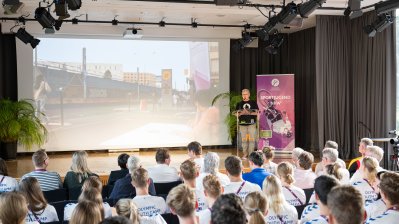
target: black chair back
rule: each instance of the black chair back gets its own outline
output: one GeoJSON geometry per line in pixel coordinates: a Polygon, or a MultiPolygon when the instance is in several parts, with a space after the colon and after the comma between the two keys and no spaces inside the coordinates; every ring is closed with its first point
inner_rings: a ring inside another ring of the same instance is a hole
{"type": "Polygon", "coordinates": [[[61,201],[52,203],[48,203],[51,204],[56,210],[57,214],[60,221],[60,223],[62,223],[64,219],[64,209],[66,204],[71,203],[77,203],[77,201],[64,200],[66,201],[61,201]]]}
{"type": "Polygon", "coordinates": [[[81,193],[82,189],[81,187],[75,187],[73,188],[69,188],[68,191],[68,195],[69,195],[68,199],[71,200],[78,200],[79,197],[81,193]]]}
{"type": "Polygon", "coordinates": [[[183,182],[179,180],[179,181],[164,183],[154,183],[155,191],[156,189],[156,194],[160,196],[165,195],[167,195],[171,189],[177,186],[183,182]]]}
{"type": "Polygon", "coordinates": [[[308,189],[304,189],[304,190],[306,197],[306,204],[308,204],[312,194],[313,194],[314,190],[314,188],[310,188],[308,189]]]}
{"type": "Polygon", "coordinates": [[[298,218],[300,221],[301,216],[303,211],[307,205],[302,205],[300,206],[295,206],[296,209],[298,213],[298,218]]]}
{"type": "Polygon", "coordinates": [[[163,217],[166,222],[166,223],[171,224],[179,224],[179,220],[177,216],[171,213],[168,213],[160,215],[163,217]]]}
{"type": "Polygon", "coordinates": [[[46,199],[48,203],[56,202],[60,201],[64,201],[68,199],[68,194],[66,189],[62,188],[60,189],[59,189],[48,191],[43,191],[44,196],[46,199]]]}

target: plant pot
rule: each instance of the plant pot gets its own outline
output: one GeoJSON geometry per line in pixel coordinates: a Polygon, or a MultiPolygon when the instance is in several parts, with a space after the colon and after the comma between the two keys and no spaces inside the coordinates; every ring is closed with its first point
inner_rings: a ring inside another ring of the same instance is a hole
{"type": "Polygon", "coordinates": [[[4,159],[5,160],[14,160],[16,159],[17,149],[17,142],[7,143],[1,142],[0,155],[0,157],[4,159]]]}

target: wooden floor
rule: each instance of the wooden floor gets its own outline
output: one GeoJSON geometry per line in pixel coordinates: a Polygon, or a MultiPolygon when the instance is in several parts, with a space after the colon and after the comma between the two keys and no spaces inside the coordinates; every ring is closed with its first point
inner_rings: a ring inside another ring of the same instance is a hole
{"type": "MultiPolygon", "coordinates": [[[[89,152],[88,165],[92,172],[99,174],[101,176],[109,175],[110,171],[119,169],[117,162],[117,157],[121,152],[108,152],[104,151],[102,152],[89,152]]],[[[59,152],[55,153],[49,152],[48,155],[50,159],[48,169],[46,170],[58,172],[63,178],[71,165],[71,159],[73,152],[59,152]]],[[[31,154],[26,154],[24,155],[18,155],[17,160],[6,162],[8,167],[9,175],[13,177],[18,178],[34,169],[31,158],[31,154]]],[[[146,168],[155,165],[155,150],[145,150],[147,151],[133,152],[126,152],[127,154],[139,156],[141,158],[143,167],[146,168]]],[[[188,158],[187,151],[184,149],[170,150],[171,158],[171,166],[179,168],[180,164],[188,158]]],[[[203,154],[209,151],[217,152],[221,160],[219,169],[224,170],[224,162],[225,158],[231,155],[236,155],[236,149],[230,148],[232,149],[220,149],[204,150],[203,154]]],[[[286,156],[284,157],[276,157],[274,161],[277,162],[286,161],[290,159],[290,158],[286,156]]],[[[248,168],[248,162],[246,159],[243,163],[245,168],[248,168]]]]}

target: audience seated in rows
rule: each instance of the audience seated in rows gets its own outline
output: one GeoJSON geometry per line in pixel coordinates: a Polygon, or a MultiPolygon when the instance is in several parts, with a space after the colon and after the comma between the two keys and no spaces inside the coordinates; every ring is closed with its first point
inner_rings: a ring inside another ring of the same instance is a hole
{"type": "Polygon", "coordinates": [[[180,180],[178,173],[176,168],[172,167],[169,166],[171,162],[171,157],[168,149],[164,149],[162,148],[157,150],[155,157],[157,165],[153,167],[148,168],[149,177],[151,177],[155,184],[156,183],[167,183],[176,181],[180,180]]]}
{"type": "Polygon", "coordinates": [[[298,213],[295,207],[291,205],[286,201],[282,192],[282,185],[279,179],[273,175],[269,175],[265,180],[263,184],[263,190],[269,202],[268,213],[266,217],[266,223],[278,221],[282,223],[296,223],[298,220],[298,213]]]}
{"type": "MultiPolygon", "coordinates": [[[[127,165],[129,172],[126,176],[116,181],[112,191],[110,195],[110,198],[116,201],[122,198],[133,198],[136,194],[136,190],[134,186],[132,184],[132,179],[131,175],[134,171],[136,169],[140,167],[141,167],[141,162],[138,156],[131,155],[128,160],[127,165]]],[[[154,185],[152,180],[150,177],[149,192],[152,195],[156,195],[156,193],[154,185]]]]}
{"type": "Polygon", "coordinates": [[[379,171],[376,176],[375,186],[375,191],[377,194],[378,195],[377,200],[366,202],[365,207],[367,218],[374,218],[379,215],[380,215],[385,212],[387,208],[385,202],[382,200],[380,192],[380,188],[378,187],[382,178],[383,178],[383,174],[388,171],[379,171]]]}
{"type": "Polygon", "coordinates": [[[362,138],[359,143],[358,152],[359,150],[360,155],[361,156],[354,159],[352,159],[348,166],[348,170],[351,177],[360,167],[361,161],[362,159],[365,155],[366,148],[369,146],[373,146],[373,141],[369,138],[362,138]]]}
{"type": "Polygon", "coordinates": [[[329,211],[328,220],[330,224],[359,224],[363,223],[364,219],[364,205],[363,201],[362,196],[359,191],[352,187],[353,186],[344,185],[342,186],[337,186],[331,190],[327,197],[327,206],[329,211]]]}
{"type": "Polygon", "coordinates": [[[46,153],[44,149],[39,149],[39,150],[32,154],[32,161],[35,168],[35,170],[22,176],[22,180],[28,177],[33,177],[37,179],[39,183],[42,190],[43,191],[48,191],[58,189],[62,187],[62,184],[61,179],[59,174],[55,172],[51,172],[46,170],[49,164],[49,160],[50,160],[46,153]]]}
{"type": "MultiPolygon", "coordinates": [[[[326,166],[330,164],[336,163],[338,158],[338,151],[334,149],[330,148],[324,148],[322,152],[322,160],[321,162],[323,166],[323,170],[320,172],[315,174],[319,175],[318,176],[327,174],[326,173],[326,166]]],[[[349,172],[345,168],[340,165],[341,166],[338,170],[338,174],[339,172],[342,176],[342,178],[340,181],[341,184],[349,184],[350,179],[349,178],[349,172]]]]}
{"type": "Polygon", "coordinates": [[[247,212],[247,216],[248,224],[266,224],[265,216],[267,215],[268,211],[268,202],[266,197],[262,192],[254,191],[256,192],[252,192],[247,195],[244,201],[244,205],[245,209],[247,212]]]}
{"type": "Polygon", "coordinates": [[[150,195],[148,190],[150,182],[149,177],[148,171],[140,167],[133,171],[132,176],[132,184],[136,189],[136,195],[133,199],[133,202],[137,205],[140,216],[151,216],[159,214],[163,214],[167,212],[167,207],[165,201],[162,197],[154,196],[150,195]]]}
{"type": "Polygon", "coordinates": [[[0,195],[0,223],[7,224],[24,224],[28,211],[27,202],[25,198],[21,193],[17,192],[7,192],[0,195]]]}
{"type": "Polygon", "coordinates": [[[244,180],[258,185],[262,188],[262,184],[265,178],[271,174],[267,172],[266,171],[262,166],[264,161],[263,160],[263,156],[261,152],[251,152],[248,159],[251,172],[243,174],[243,178],[244,180]]]}
{"type": "Polygon", "coordinates": [[[63,187],[67,189],[72,188],[82,187],[83,184],[86,179],[91,176],[97,176],[98,178],[98,175],[90,171],[87,164],[87,159],[88,155],[86,151],[78,151],[73,153],[72,160],[72,164],[69,171],[67,173],[64,180],[63,187]]]}
{"type": "Polygon", "coordinates": [[[333,177],[323,175],[316,178],[314,183],[315,195],[316,204],[311,204],[304,208],[303,213],[302,212],[300,223],[312,224],[321,223],[329,223],[326,219],[329,214],[329,211],[327,207],[327,198],[328,194],[334,187],[339,186],[339,182],[333,177]]]}
{"type": "Polygon", "coordinates": [[[128,154],[124,153],[123,153],[119,155],[117,161],[120,168],[120,170],[115,170],[110,173],[107,185],[114,185],[117,180],[122,178],[126,176],[129,172],[129,171],[127,168],[127,163],[129,156],[128,154]]]}
{"type": "Polygon", "coordinates": [[[194,161],[190,160],[185,160],[180,166],[180,174],[183,180],[184,184],[194,191],[195,193],[195,198],[197,206],[196,208],[196,212],[198,212],[208,208],[208,206],[204,193],[204,188],[202,183],[197,183],[197,176],[198,178],[199,172],[196,165],[194,161]],[[198,187],[197,188],[197,184],[199,184],[202,186],[198,187]]]}
{"type": "Polygon", "coordinates": [[[264,162],[262,166],[266,171],[267,172],[275,175],[276,173],[277,164],[273,162],[274,156],[274,147],[270,146],[266,146],[268,147],[264,147],[262,151],[263,155],[264,162]]]}
{"type": "Polygon", "coordinates": [[[314,162],[314,158],[312,154],[308,152],[304,151],[298,156],[296,167],[294,171],[294,178],[295,180],[294,185],[302,189],[310,189],[314,187],[314,180],[315,180],[317,176],[316,175],[312,170],[312,163],[314,162]]]}
{"type": "Polygon", "coordinates": [[[217,177],[211,174],[207,176],[203,179],[204,194],[208,207],[208,208],[196,213],[197,218],[198,216],[199,224],[209,224],[211,220],[211,209],[214,203],[219,196],[223,193],[223,189],[220,182],[217,177]]]}
{"type": "Polygon", "coordinates": [[[43,193],[38,182],[36,178],[32,177],[27,177],[21,181],[19,186],[19,190],[24,196],[27,202],[28,206],[28,213],[25,220],[27,224],[45,223],[50,222],[59,221],[57,213],[55,209],[52,205],[49,205],[44,197],[43,193]]]}
{"type": "Polygon", "coordinates": [[[103,219],[102,210],[101,206],[97,203],[92,201],[88,201],[84,200],[85,201],[80,201],[76,207],[73,211],[71,218],[69,221],[69,224],[96,224],[100,223],[103,219]]]}
{"type": "Polygon", "coordinates": [[[205,155],[204,160],[204,173],[200,173],[200,174],[196,180],[196,188],[202,191],[203,190],[202,183],[202,179],[206,176],[210,174],[217,176],[223,187],[230,183],[228,176],[224,174],[220,173],[219,170],[220,158],[217,153],[213,152],[209,152],[205,155]]]}
{"type": "Polygon", "coordinates": [[[189,143],[187,147],[188,151],[188,155],[190,159],[191,159],[195,162],[199,169],[199,172],[202,173],[204,172],[204,159],[202,156],[202,147],[200,143],[196,141],[189,143]]]}
{"type": "Polygon", "coordinates": [[[115,208],[117,215],[128,218],[132,223],[133,224],[166,224],[165,220],[164,220],[160,214],[157,214],[150,217],[148,216],[141,216],[138,211],[137,207],[132,200],[133,199],[121,199],[115,204],[115,208]]]}
{"type": "Polygon", "coordinates": [[[375,186],[376,180],[376,176],[377,172],[378,162],[375,158],[365,156],[362,160],[361,165],[359,169],[362,170],[363,175],[363,179],[362,179],[351,184],[358,190],[359,190],[362,195],[365,202],[368,202],[376,200],[378,196],[376,192],[375,193],[376,184],[375,186]]]}
{"type": "Polygon", "coordinates": [[[211,216],[211,222],[209,223],[216,224],[246,224],[247,220],[246,219],[246,214],[242,200],[236,195],[231,193],[232,194],[223,194],[217,199],[212,207],[211,216]]]}
{"type": "MultiPolygon", "coordinates": [[[[378,167],[376,168],[378,172],[385,170],[379,165],[383,158],[384,153],[383,149],[377,146],[367,146],[364,151],[364,155],[360,161],[360,166],[361,166],[362,159],[365,157],[370,157],[375,158],[378,162],[378,167]]],[[[356,171],[352,176],[350,180],[351,182],[351,183],[362,180],[363,178],[363,169],[360,169],[360,167],[356,171]]]]}
{"type": "MultiPolygon", "coordinates": [[[[337,159],[333,162],[337,162],[341,167],[342,168],[346,169],[346,164],[343,160],[339,158],[339,153],[338,149],[339,149],[338,145],[335,141],[329,140],[325,143],[324,149],[328,148],[331,149],[335,150],[337,155],[337,159]]],[[[315,173],[319,176],[322,174],[324,167],[322,161],[318,163],[315,168],[315,173]]]]}
{"type": "Polygon", "coordinates": [[[7,166],[5,162],[1,157],[0,159],[0,193],[12,191],[14,191],[17,189],[18,185],[18,184],[17,180],[9,176],[8,175],[8,171],[7,166]]]}
{"type": "Polygon", "coordinates": [[[304,190],[298,187],[294,186],[295,179],[293,177],[293,168],[291,164],[287,162],[281,162],[277,167],[277,176],[279,177],[282,184],[282,191],[285,199],[290,205],[297,206],[301,206],[306,204],[306,196],[304,190]]]}
{"type": "Polygon", "coordinates": [[[225,186],[224,191],[225,194],[229,193],[233,193],[237,195],[243,200],[244,200],[247,195],[252,192],[257,191],[262,191],[259,185],[252,183],[248,181],[244,181],[242,177],[242,171],[243,167],[242,162],[240,158],[236,156],[228,156],[225,160],[225,164],[226,172],[230,180],[229,184],[225,186]]]}
{"type": "Polygon", "coordinates": [[[181,184],[171,190],[168,195],[166,201],[172,213],[178,216],[179,222],[181,224],[193,224],[197,223],[195,213],[196,202],[194,192],[191,188],[184,184],[181,184]]]}

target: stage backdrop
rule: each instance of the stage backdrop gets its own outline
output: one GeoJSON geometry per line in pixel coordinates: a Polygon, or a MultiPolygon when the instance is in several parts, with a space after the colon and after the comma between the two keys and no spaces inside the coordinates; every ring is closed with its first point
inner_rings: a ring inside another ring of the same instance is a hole
{"type": "Polygon", "coordinates": [[[260,112],[259,125],[259,149],[269,145],[274,147],[278,150],[291,151],[295,146],[295,125],[294,102],[294,74],[280,74],[276,75],[257,75],[257,100],[260,112]]]}

